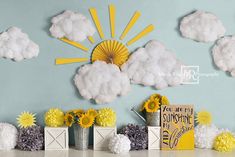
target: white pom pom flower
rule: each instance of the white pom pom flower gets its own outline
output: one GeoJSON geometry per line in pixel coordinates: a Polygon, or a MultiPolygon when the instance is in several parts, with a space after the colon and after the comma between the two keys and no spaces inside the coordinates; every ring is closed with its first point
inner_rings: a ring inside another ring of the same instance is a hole
{"type": "Polygon", "coordinates": [[[12,125],[7,123],[0,123],[0,150],[10,150],[15,148],[17,141],[18,132],[15,126],[12,125]]]}
{"type": "Polygon", "coordinates": [[[212,53],[214,61],[218,68],[219,68],[224,71],[230,72],[233,77],[235,77],[235,36],[227,36],[218,40],[216,44],[214,46],[212,50],[212,53]]]}
{"type": "Polygon", "coordinates": [[[116,154],[125,153],[129,152],[131,147],[130,144],[131,146],[131,142],[127,136],[120,134],[118,134],[116,135],[110,139],[109,145],[109,149],[111,152],[116,154]]]}
{"type": "Polygon", "coordinates": [[[223,36],[224,36],[225,32],[226,32],[225,28],[220,20],[214,14],[203,11],[195,11],[195,12],[189,15],[185,16],[182,20],[180,24],[180,29],[182,36],[196,41],[203,42],[212,42],[223,36]]]}
{"type": "Polygon", "coordinates": [[[214,125],[213,124],[209,125],[198,125],[196,126],[194,132],[195,130],[195,147],[200,148],[210,149],[214,146],[213,145],[214,140],[219,133],[219,129],[214,125]]]}
{"type": "Polygon", "coordinates": [[[80,42],[86,39],[87,39],[88,36],[92,36],[95,32],[95,28],[92,24],[90,20],[83,15],[79,13],[74,12],[69,10],[67,10],[63,12],[63,13],[52,18],[51,23],[52,21],[52,25],[50,29],[51,35],[56,38],[60,38],[65,37],[73,41],[80,42]]]}

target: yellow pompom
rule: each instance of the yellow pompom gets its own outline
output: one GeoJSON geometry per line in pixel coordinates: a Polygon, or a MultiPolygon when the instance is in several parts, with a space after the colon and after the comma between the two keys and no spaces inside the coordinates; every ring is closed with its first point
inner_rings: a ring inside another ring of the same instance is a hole
{"type": "Polygon", "coordinates": [[[98,114],[96,118],[96,124],[100,126],[106,127],[110,127],[115,125],[116,123],[116,113],[110,108],[102,108],[104,109],[100,109],[98,112],[98,114]]]}
{"type": "Polygon", "coordinates": [[[47,113],[46,111],[45,118],[45,122],[46,126],[53,127],[59,127],[63,125],[64,125],[64,114],[62,110],[57,108],[51,108],[47,113]]]}
{"type": "Polygon", "coordinates": [[[229,152],[233,150],[235,146],[235,138],[232,133],[228,132],[224,132],[220,134],[216,137],[216,138],[213,145],[213,148],[218,151],[223,152],[229,152]]]}

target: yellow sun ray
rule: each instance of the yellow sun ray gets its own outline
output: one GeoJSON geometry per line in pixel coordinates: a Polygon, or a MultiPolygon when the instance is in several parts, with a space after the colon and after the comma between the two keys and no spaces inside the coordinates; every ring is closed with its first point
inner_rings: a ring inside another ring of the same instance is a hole
{"type": "Polygon", "coordinates": [[[57,65],[68,64],[81,62],[85,62],[89,60],[88,58],[56,58],[56,63],[55,64],[57,65]]]}
{"type": "Polygon", "coordinates": [[[115,36],[115,20],[116,10],[114,5],[109,5],[109,9],[110,21],[111,35],[112,38],[116,37],[115,36]]]}
{"type": "Polygon", "coordinates": [[[66,43],[76,47],[86,52],[89,50],[88,48],[77,42],[72,41],[66,38],[60,38],[60,40],[66,43]]]}
{"type": "Polygon", "coordinates": [[[95,24],[101,39],[104,39],[104,34],[101,26],[100,21],[98,17],[97,12],[95,8],[90,8],[89,10],[93,20],[95,24]]]}
{"type": "Polygon", "coordinates": [[[124,30],[120,37],[120,40],[123,40],[127,34],[137,21],[141,15],[142,14],[138,11],[136,11],[133,16],[124,30]]]}
{"type": "Polygon", "coordinates": [[[88,39],[92,45],[93,44],[95,43],[95,39],[91,36],[88,36],[88,39]]]}
{"type": "Polygon", "coordinates": [[[141,38],[145,36],[149,33],[153,31],[154,30],[154,26],[152,25],[150,25],[148,26],[138,34],[130,40],[128,41],[126,45],[129,46],[141,38]]]}

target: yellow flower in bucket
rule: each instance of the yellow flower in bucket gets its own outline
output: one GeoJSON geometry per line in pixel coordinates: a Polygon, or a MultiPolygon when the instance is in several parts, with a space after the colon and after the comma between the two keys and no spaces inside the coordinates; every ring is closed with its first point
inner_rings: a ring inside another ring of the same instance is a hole
{"type": "Polygon", "coordinates": [[[144,104],[144,108],[146,111],[147,112],[156,112],[160,107],[159,99],[154,98],[156,99],[151,99],[147,100],[144,104]]]}
{"type": "Polygon", "coordinates": [[[94,122],[94,117],[90,115],[89,116],[86,112],[86,114],[82,114],[82,115],[79,120],[79,122],[78,122],[81,127],[84,128],[88,128],[92,126],[94,122]]]}
{"type": "Polygon", "coordinates": [[[166,96],[162,96],[161,99],[161,105],[169,105],[170,103],[167,97],[166,96]]]}
{"type": "Polygon", "coordinates": [[[65,120],[66,127],[67,126],[71,127],[73,124],[75,120],[74,121],[74,116],[69,113],[66,113],[64,118],[65,120]]]}
{"type": "Polygon", "coordinates": [[[94,117],[94,119],[97,115],[98,114],[96,110],[92,109],[88,109],[87,112],[87,114],[94,117]]]}

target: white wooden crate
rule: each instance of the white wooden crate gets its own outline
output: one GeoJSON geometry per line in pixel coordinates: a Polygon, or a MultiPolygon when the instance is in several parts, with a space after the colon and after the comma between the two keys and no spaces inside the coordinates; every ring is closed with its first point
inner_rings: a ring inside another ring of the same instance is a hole
{"type": "Polygon", "coordinates": [[[160,149],[160,138],[161,140],[160,135],[161,131],[161,127],[153,126],[148,126],[148,148],[149,150],[156,149],[160,149]]]}
{"type": "Polygon", "coordinates": [[[94,134],[93,149],[96,150],[108,150],[108,146],[110,138],[117,134],[117,130],[115,125],[115,127],[106,127],[94,126],[94,134]]]}
{"type": "Polygon", "coordinates": [[[45,127],[44,131],[45,141],[45,150],[68,150],[69,146],[68,143],[69,145],[68,139],[69,141],[68,131],[68,127],[45,127]]]}

